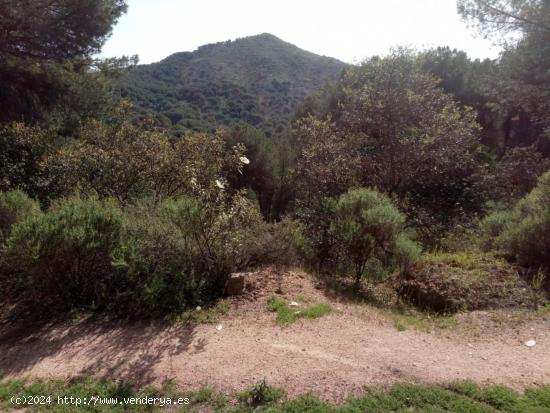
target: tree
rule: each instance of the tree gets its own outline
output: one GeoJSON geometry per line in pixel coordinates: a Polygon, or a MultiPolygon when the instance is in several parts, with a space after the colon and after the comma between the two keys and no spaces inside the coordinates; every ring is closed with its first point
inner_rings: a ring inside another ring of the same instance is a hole
{"type": "Polygon", "coordinates": [[[546,0],[458,0],[458,10],[465,20],[473,24],[477,23],[479,30],[487,36],[501,35],[507,33],[540,31],[550,33],[550,1],[546,0]]]}
{"type": "Polygon", "coordinates": [[[505,47],[500,60],[499,70],[494,78],[492,89],[507,113],[507,137],[513,146],[535,145],[546,156],[550,156],[550,73],[550,1],[546,0],[459,0],[458,9],[466,21],[476,25],[481,33],[504,41],[505,47]]]}
{"type": "Polygon", "coordinates": [[[442,91],[436,78],[425,71],[416,55],[406,50],[396,50],[386,57],[369,59],[359,67],[347,68],[337,86],[338,105],[314,120],[303,120],[306,126],[298,128],[298,139],[307,142],[301,135],[309,136],[310,145],[299,146],[297,171],[304,171],[302,181],[313,191],[323,191],[325,196],[337,195],[347,190],[356,181],[362,186],[376,188],[394,198],[421,232],[425,240],[431,242],[439,235],[432,230],[439,225],[444,230],[451,227],[468,212],[478,210],[482,203],[474,189],[479,170],[480,127],[476,122],[476,114],[471,108],[462,108],[454,102],[452,96],[442,91]]]}
{"type": "Polygon", "coordinates": [[[79,56],[89,56],[98,53],[118,19],[127,9],[125,0],[0,0],[0,26],[2,34],[0,38],[0,60],[13,59],[31,59],[36,62],[64,61],[79,56]]]}
{"type": "Polygon", "coordinates": [[[247,163],[243,165],[242,172],[229,177],[231,185],[239,189],[245,188],[253,192],[252,196],[257,199],[261,212],[267,220],[279,220],[287,210],[294,197],[295,191],[291,174],[291,170],[294,160],[294,149],[288,140],[287,135],[274,138],[267,137],[263,132],[248,125],[239,125],[224,135],[228,147],[239,145],[244,145],[247,163]]]}
{"type": "Polygon", "coordinates": [[[120,15],[126,11],[125,0],[0,0],[0,122],[15,120],[29,122],[42,121],[50,126],[64,127],[65,118],[74,117],[74,113],[80,111],[84,117],[97,108],[105,109],[104,98],[107,91],[107,80],[116,69],[129,63],[128,59],[99,61],[91,56],[99,51],[120,15]]]}

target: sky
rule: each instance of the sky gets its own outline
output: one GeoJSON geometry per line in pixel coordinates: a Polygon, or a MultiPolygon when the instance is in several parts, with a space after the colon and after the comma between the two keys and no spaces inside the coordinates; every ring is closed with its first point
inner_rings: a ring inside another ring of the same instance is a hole
{"type": "Polygon", "coordinates": [[[128,0],[128,13],[121,18],[103,49],[100,56],[107,57],[138,54],[140,63],[149,63],[158,61],[176,52],[192,51],[201,45],[264,33],[270,33],[303,49],[319,54],[337,58],[348,63],[357,63],[370,56],[386,54],[393,46],[411,46],[421,49],[436,46],[448,46],[466,51],[473,58],[498,57],[499,48],[477,34],[475,30],[466,26],[456,11],[456,0],[128,0]]]}

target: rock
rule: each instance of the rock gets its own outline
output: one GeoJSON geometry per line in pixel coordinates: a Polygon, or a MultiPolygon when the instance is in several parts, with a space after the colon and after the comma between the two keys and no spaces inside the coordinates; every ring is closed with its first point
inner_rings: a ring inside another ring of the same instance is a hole
{"type": "Polygon", "coordinates": [[[225,285],[225,293],[229,296],[234,296],[243,294],[245,285],[245,273],[235,273],[231,274],[225,285]]]}
{"type": "Polygon", "coordinates": [[[536,341],[534,340],[529,340],[524,343],[524,345],[528,347],[534,347],[536,345],[536,341]]]}
{"type": "Polygon", "coordinates": [[[202,309],[201,306],[197,306],[196,309],[196,311],[200,311],[202,309]]]}

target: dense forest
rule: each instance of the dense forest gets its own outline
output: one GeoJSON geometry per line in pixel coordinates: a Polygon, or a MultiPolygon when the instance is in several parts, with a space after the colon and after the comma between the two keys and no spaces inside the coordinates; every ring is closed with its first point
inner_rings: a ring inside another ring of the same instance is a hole
{"type": "Polygon", "coordinates": [[[246,123],[258,128],[268,134],[281,134],[286,128],[298,104],[307,96],[320,89],[327,81],[335,79],[345,66],[343,62],[304,51],[269,34],[263,34],[236,40],[202,46],[194,52],[175,53],[160,62],[149,65],[140,65],[119,80],[116,88],[121,97],[132,101],[138,114],[154,113],[160,125],[180,133],[187,130],[202,131],[213,131],[220,126],[230,127],[240,123],[246,123]]]}
{"type": "Polygon", "coordinates": [[[100,59],[95,57],[126,8],[125,0],[36,0],[21,8],[19,0],[0,0],[0,294],[4,303],[45,315],[83,308],[138,318],[174,314],[222,297],[230,274],[268,265],[305,268],[324,277],[342,277],[358,295],[366,285],[388,281],[405,298],[440,311],[451,307],[423,301],[418,288],[445,288],[444,282],[423,280],[432,264],[424,255],[437,251],[451,254],[472,253],[504,259],[521,281],[543,297],[550,287],[550,1],[458,0],[458,9],[466,23],[504,46],[497,60],[472,60],[465,52],[444,48],[428,50],[397,48],[353,66],[315,55],[266,34],[201,47],[197,51],[177,53],[151,65],[138,65],[135,57],[100,59]]]}

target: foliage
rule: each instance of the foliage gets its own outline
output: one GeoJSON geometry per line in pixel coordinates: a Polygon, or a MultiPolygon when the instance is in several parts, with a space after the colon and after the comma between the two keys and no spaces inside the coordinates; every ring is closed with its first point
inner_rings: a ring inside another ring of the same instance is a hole
{"type": "Polygon", "coordinates": [[[2,0],[2,13],[0,17],[0,26],[7,29],[0,52],[2,60],[8,57],[31,58],[38,60],[60,60],[82,55],[91,55],[98,52],[109,34],[118,17],[126,11],[126,5],[124,0],[81,1],[77,2],[66,0],[47,1],[39,0],[28,4],[20,0],[2,0]]]}
{"type": "Polygon", "coordinates": [[[39,122],[48,127],[67,129],[74,128],[79,119],[102,114],[108,107],[110,81],[119,70],[132,62],[125,58],[98,60],[91,57],[98,52],[110,33],[113,26],[126,9],[125,0],[78,1],[66,0],[38,0],[31,3],[19,0],[3,0],[0,4],[0,31],[4,33],[0,46],[0,122],[13,121],[39,122]]]}
{"type": "Polygon", "coordinates": [[[511,257],[515,259],[519,265],[528,269],[528,274],[535,274],[540,270],[549,273],[550,267],[550,172],[547,172],[539,178],[537,186],[529,194],[519,201],[510,212],[496,212],[485,218],[482,222],[482,228],[485,232],[485,247],[490,248],[502,249],[511,257]]]}
{"type": "Polygon", "coordinates": [[[504,41],[505,49],[500,59],[499,70],[495,77],[492,85],[498,100],[508,113],[509,128],[513,131],[511,138],[515,141],[534,145],[547,156],[550,154],[550,119],[549,112],[550,80],[549,76],[550,36],[550,4],[545,0],[524,1],[508,0],[460,0],[457,7],[465,20],[475,25],[483,33],[504,41]]]}
{"type": "Polygon", "coordinates": [[[496,242],[496,246],[503,248],[516,257],[521,265],[538,268],[546,266],[549,261],[546,253],[550,247],[547,238],[550,221],[550,171],[542,175],[539,179],[536,187],[527,195],[517,203],[510,212],[496,212],[485,218],[482,222],[482,227],[490,241],[496,242]]]}
{"type": "Polygon", "coordinates": [[[294,127],[294,135],[298,152],[297,162],[295,175],[297,179],[298,189],[298,195],[304,202],[315,201],[321,198],[338,196],[348,188],[357,183],[361,167],[361,160],[359,156],[359,142],[350,134],[345,133],[328,120],[322,120],[310,116],[295,122],[294,127]]]}
{"type": "Polygon", "coordinates": [[[313,143],[314,137],[322,137],[320,146],[304,146],[298,156],[297,170],[306,172],[301,177],[305,187],[312,191],[325,191],[324,196],[345,192],[355,179],[361,186],[371,186],[396,198],[425,241],[433,243],[440,233],[434,230],[440,225],[444,231],[480,208],[481,202],[474,190],[479,171],[478,151],[479,139],[479,126],[475,121],[476,114],[470,109],[459,107],[448,94],[442,92],[436,79],[424,70],[416,55],[404,50],[396,50],[386,57],[367,60],[359,67],[346,69],[334,92],[340,103],[336,106],[328,105],[331,111],[314,122],[306,118],[305,122],[316,126],[309,134],[313,143]],[[325,188],[322,174],[315,173],[326,165],[329,186],[325,188]],[[321,179],[319,184],[312,183],[318,175],[321,179]],[[342,173],[332,167],[342,166],[342,173]],[[329,130],[327,122],[333,123],[329,130]]]}
{"type": "Polygon", "coordinates": [[[520,278],[516,267],[493,255],[476,252],[458,252],[454,253],[434,252],[423,256],[422,260],[412,270],[399,280],[398,289],[401,295],[410,300],[421,309],[443,313],[499,308],[527,306],[531,303],[532,299],[525,282],[520,278]]]}
{"type": "Polygon", "coordinates": [[[247,391],[239,394],[239,400],[243,403],[252,407],[257,407],[262,405],[266,405],[273,404],[277,402],[282,399],[285,394],[284,390],[280,388],[274,387],[267,384],[265,378],[263,380],[253,386],[247,391]]]}
{"type": "Polygon", "coordinates": [[[267,220],[280,220],[290,207],[294,198],[295,190],[291,169],[294,163],[294,149],[291,143],[285,136],[274,138],[269,138],[262,132],[250,126],[242,125],[234,128],[226,134],[225,139],[227,147],[242,145],[248,162],[243,167],[241,173],[235,173],[229,176],[229,181],[232,186],[238,189],[247,189],[249,197],[257,200],[262,213],[267,220]]]}
{"type": "Polygon", "coordinates": [[[335,78],[346,65],[338,60],[309,53],[268,34],[262,34],[231,41],[206,45],[193,52],[177,53],[157,63],[139,66],[118,82],[118,89],[121,96],[134,102],[141,113],[154,113],[163,126],[178,132],[188,130],[212,132],[218,126],[232,127],[241,123],[246,123],[261,129],[269,135],[280,134],[286,128],[294,110],[302,99],[322,86],[324,82],[335,78]]]}
{"type": "Polygon", "coordinates": [[[373,190],[361,188],[346,192],[340,197],[336,206],[334,219],[331,228],[337,239],[341,253],[340,258],[345,267],[352,269],[357,289],[363,276],[373,276],[372,266],[379,262],[383,266],[389,266],[392,259],[398,258],[408,268],[410,264],[419,255],[417,247],[402,232],[405,218],[392,203],[388,197],[373,190]]]}
{"type": "Polygon", "coordinates": [[[307,266],[311,267],[319,273],[329,270],[335,269],[338,261],[337,247],[337,240],[331,228],[335,213],[336,205],[336,201],[332,198],[327,197],[316,200],[301,207],[296,214],[300,221],[304,223],[304,228],[305,242],[301,244],[300,252],[307,266]]]}
{"type": "Polygon", "coordinates": [[[51,305],[66,308],[76,305],[89,305],[104,306],[121,286],[116,283],[111,270],[112,256],[119,244],[122,227],[122,215],[120,209],[112,202],[107,201],[85,200],[75,197],[62,201],[43,214],[32,215],[26,219],[14,225],[6,243],[6,257],[16,281],[25,287],[25,296],[39,306],[51,305]]]}
{"type": "Polygon", "coordinates": [[[240,194],[230,196],[219,189],[216,198],[212,193],[210,199],[185,197],[165,200],[159,203],[144,200],[121,209],[115,201],[72,197],[58,201],[44,214],[32,214],[14,225],[6,243],[5,262],[1,273],[16,287],[25,288],[27,299],[49,307],[52,311],[82,306],[91,306],[133,316],[178,313],[210,301],[223,293],[228,275],[238,270],[255,266],[255,243],[265,229],[259,212],[240,194]]]}
{"type": "Polygon", "coordinates": [[[238,145],[226,151],[221,133],[215,135],[199,134],[185,135],[174,143],[162,132],[150,127],[147,122],[137,123],[130,120],[128,103],[121,103],[110,122],[92,120],[83,126],[80,132],[80,139],[72,145],[67,145],[47,156],[42,165],[50,196],[57,197],[69,194],[78,186],[85,193],[96,193],[101,197],[113,197],[124,203],[142,197],[151,197],[159,199],[181,195],[192,195],[201,196],[214,190],[216,186],[225,186],[224,175],[240,172],[242,167],[242,147],[238,145]]]}
{"type": "Polygon", "coordinates": [[[13,225],[24,220],[40,213],[40,207],[38,203],[27,196],[24,192],[18,191],[11,191],[9,192],[0,192],[0,249],[4,242],[8,237],[13,225]]]}
{"type": "Polygon", "coordinates": [[[276,320],[278,324],[283,326],[288,325],[302,318],[315,319],[332,312],[332,307],[328,304],[324,303],[312,305],[307,307],[291,307],[287,301],[281,298],[273,296],[269,299],[268,308],[272,311],[277,313],[277,318],[276,320]]]}
{"type": "Polygon", "coordinates": [[[37,127],[28,126],[22,123],[12,123],[0,127],[0,190],[5,191],[19,189],[35,196],[39,193],[40,183],[40,163],[43,157],[47,152],[52,141],[47,132],[37,127]]]}
{"type": "Polygon", "coordinates": [[[458,10],[462,15],[465,20],[473,24],[477,24],[480,31],[486,35],[492,35],[513,32],[528,32],[541,30],[542,31],[550,29],[550,16],[548,13],[548,2],[544,0],[527,1],[521,0],[458,0],[458,10]]]}
{"type": "Polygon", "coordinates": [[[258,211],[240,195],[230,196],[218,189],[217,197],[209,200],[186,197],[165,200],[157,205],[142,202],[126,209],[127,215],[123,237],[123,246],[116,265],[129,281],[130,287],[127,292],[128,307],[135,306],[134,313],[176,313],[208,302],[222,295],[228,276],[233,272],[251,266],[254,239],[264,228],[258,211]]]}

